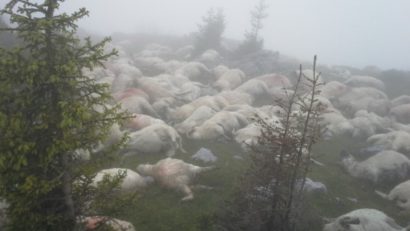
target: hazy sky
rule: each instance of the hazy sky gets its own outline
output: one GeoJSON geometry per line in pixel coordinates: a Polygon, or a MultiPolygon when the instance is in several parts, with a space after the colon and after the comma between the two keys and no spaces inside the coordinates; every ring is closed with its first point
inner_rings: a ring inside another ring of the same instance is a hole
{"type": "MultiPolygon", "coordinates": [[[[310,60],[314,54],[318,54],[320,63],[358,66],[375,65],[385,68],[410,69],[410,0],[267,0],[269,7],[268,11],[269,17],[265,20],[262,32],[267,47],[303,59],[310,60]]],[[[223,7],[228,25],[224,36],[241,39],[245,30],[249,28],[249,11],[259,0],[67,0],[63,5],[63,9],[70,11],[82,6],[90,9],[90,17],[80,21],[80,26],[91,31],[107,34],[115,32],[135,32],[139,31],[181,34],[187,34],[195,30],[202,17],[210,7],[223,7]]]]}

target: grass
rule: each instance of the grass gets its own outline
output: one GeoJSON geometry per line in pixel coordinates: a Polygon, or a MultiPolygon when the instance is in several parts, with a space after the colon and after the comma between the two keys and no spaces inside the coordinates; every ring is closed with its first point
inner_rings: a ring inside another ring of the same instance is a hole
{"type": "MultiPolygon", "coordinates": [[[[187,154],[179,153],[174,157],[202,166],[208,165],[192,160],[191,156],[201,147],[209,148],[218,158],[216,169],[198,176],[197,182],[215,188],[211,190],[194,190],[195,197],[193,201],[181,202],[182,194],[171,190],[161,188],[154,184],[149,187],[131,208],[123,211],[119,218],[132,222],[139,231],[166,231],[177,230],[192,231],[209,230],[206,223],[218,210],[223,208],[223,203],[231,194],[240,176],[246,168],[248,162],[246,156],[236,144],[217,142],[197,142],[185,139],[184,144],[187,154]],[[239,159],[234,156],[240,156],[244,159],[239,159]]],[[[397,222],[404,225],[406,221],[404,216],[398,216],[399,210],[390,202],[382,199],[375,194],[373,185],[353,178],[346,174],[338,163],[338,154],[343,148],[353,151],[363,147],[365,143],[346,137],[338,137],[317,144],[314,149],[315,158],[325,164],[325,166],[312,166],[309,177],[316,181],[321,181],[327,186],[328,192],[324,194],[308,195],[309,211],[307,217],[315,215],[323,217],[335,217],[357,208],[376,208],[395,218],[397,222]]],[[[138,164],[145,163],[154,163],[166,156],[159,155],[137,155],[129,157],[122,162],[122,167],[135,169],[138,164]]],[[[304,230],[321,230],[322,224],[312,222],[311,226],[304,230]]],[[[388,191],[387,187],[381,190],[388,191]]]]}

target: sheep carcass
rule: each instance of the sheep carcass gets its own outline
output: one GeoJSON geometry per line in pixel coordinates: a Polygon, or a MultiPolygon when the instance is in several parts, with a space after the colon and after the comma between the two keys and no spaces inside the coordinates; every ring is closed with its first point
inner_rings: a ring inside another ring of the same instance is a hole
{"type": "Polygon", "coordinates": [[[143,189],[147,187],[149,183],[153,181],[151,177],[145,177],[141,176],[136,172],[129,169],[121,168],[111,168],[109,169],[105,169],[98,172],[93,179],[91,186],[98,187],[99,183],[103,181],[106,177],[109,180],[114,180],[118,176],[125,174],[124,178],[121,179],[121,183],[119,185],[119,189],[121,193],[132,193],[143,189]]]}
{"type": "Polygon", "coordinates": [[[393,131],[388,133],[382,134],[377,134],[372,136],[367,139],[367,142],[374,145],[381,146],[385,149],[388,150],[410,152],[410,145],[409,141],[410,139],[410,135],[408,132],[402,131],[393,131]]]}
{"type": "Polygon", "coordinates": [[[127,149],[134,151],[145,153],[155,153],[164,152],[168,156],[174,156],[177,150],[185,151],[182,146],[182,139],[175,129],[165,124],[154,124],[137,131],[130,134],[130,139],[127,146],[127,149]]]}
{"type": "Polygon", "coordinates": [[[126,110],[131,113],[145,114],[153,116],[158,118],[159,116],[158,115],[152,106],[145,98],[135,95],[133,96],[124,98],[120,101],[121,109],[126,110]]]}
{"type": "Polygon", "coordinates": [[[377,114],[363,110],[359,110],[361,111],[356,112],[354,118],[348,121],[353,126],[352,135],[355,137],[368,137],[381,132],[386,132],[391,125],[391,121],[387,118],[378,116],[377,114]]]}
{"type": "Polygon", "coordinates": [[[260,80],[254,79],[252,79],[245,82],[236,88],[235,91],[243,92],[253,96],[254,97],[259,97],[267,95],[270,92],[266,83],[260,80]]]}
{"type": "Polygon", "coordinates": [[[163,120],[159,119],[146,115],[142,114],[138,114],[134,113],[133,115],[132,113],[132,118],[129,119],[125,126],[128,129],[132,131],[136,131],[154,124],[165,124],[165,122],[163,120]]]}
{"type": "Polygon", "coordinates": [[[174,122],[180,122],[184,120],[190,116],[196,109],[202,106],[207,106],[211,108],[216,111],[219,111],[229,104],[228,103],[226,99],[220,96],[204,96],[197,99],[190,103],[184,105],[174,110],[170,110],[169,115],[169,119],[173,121],[174,122]]]}
{"type": "Polygon", "coordinates": [[[135,227],[129,222],[113,218],[100,216],[94,216],[92,217],[86,217],[78,219],[79,223],[83,224],[85,227],[85,231],[100,230],[102,226],[103,227],[108,227],[111,229],[109,230],[118,231],[135,231],[135,227]]]}
{"type": "Polygon", "coordinates": [[[387,114],[390,109],[390,101],[385,93],[377,89],[369,87],[361,87],[357,88],[353,88],[347,91],[342,95],[335,100],[334,104],[337,108],[349,113],[349,114],[353,114],[360,110],[367,110],[370,112],[374,112],[379,115],[383,116],[387,114]]]}
{"type": "Polygon", "coordinates": [[[396,121],[400,123],[409,124],[410,124],[410,104],[403,104],[392,108],[390,111],[389,116],[393,118],[396,121]]]}
{"type": "Polygon", "coordinates": [[[191,81],[195,81],[200,82],[206,84],[212,82],[214,77],[212,73],[204,64],[197,62],[189,62],[177,70],[176,70],[175,74],[179,74],[188,77],[191,81]]]}
{"type": "Polygon", "coordinates": [[[394,107],[405,104],[410,104],[410,96],[408,95],[402,95],[396,98],[391,100],[392,106],[393,107],[394,107]]]}
{"type": "Polygon", "coordinates": [[[190,185],[195,176],[200,173],[213,169],[215,167],[201,167],[190,164],[178,159],[167,158],[159,161],[155,165],[147,164],[142,164],[137,167],[137,171],[142,174],[153,177],[155,181],[159,183],[161,186],[177,190],[181,192],[185,195],[181,200],[190,200],[194,198],[190,185]]]}
{"type": "Polygon", "coordinates": [[[393,151],[388,150],[380,152],[373,156],[361,162],[356,161],[354,157],[345,151],[341,151],[342,159],[342,164],[349,174],[354,177],[368,180],[374,183],[378,183],[387,181],[391,181],[395,182],[403,180],[409,175],[410,171],[410,161],[407,157],[400,153],[393,151]]]}
{"type": "Polygon", "coordinates": [[[368,76],[352,76],[344,82],[346,83],[344,84],[354,87],[372,87],[380,90],[384,90],[385,88],[385,87],[384,83],[380,80],[374,77],[368,76]]]}
{"type": "Polygon", "coordinates": [[[324,226],[323,231],[406,231],[407,229],[400,226],[391,218],[379,210],[373,209],[363,208],[365,209],[359,209],[352,211],[337,218],[333,222],[329,223],[324,226]]]}
{"type": "Polygon", "coordinates": [[[222,74],[218,79],[213,85],[217,89],[222,91],[227,90],[231,90],[239,86],[245,79],[245,73],[238,69],[230,69],[222,74]]]}
{"type": "Polygon", "coordinates": [[[344,94],[347,90],[348,89],[346,85],[337,81],[330,81],[324,85],[320,94],[321,95],[331,100],[332,99],[336,98],[344,94]]]}
{"type": "Polygon", "coordinates": [[[6,211],[9,206],[10,205],[6,202],[7,201],[0,198],[0,229],[1,231],[3,227],[6,226],[7,222],[7,216],[6,211]]]}
{"type": "Polygon", "coordinates": [[[292,87],[292,83],[290,81],[287,77],[283,75],[277,74],[271,73],[273,74],[268,74],[256,77],[253,79],[260,80],[266,83],[269,88],[288,88],[292,87]]]}
{"type": "Polygon", "coordinates": [[[244,104],[248,105],[252,105],[254,101],[254,97],[251,95],[247,93],[239,91],[233,90],[235,91],[228,90],[230,91],[222,91],[222,92],[218,94],[218,96],[222,96],[227,101],[229,105],[244,104]]]}
{"type": "Polygon", "coordinates": [[[216,112],[216,111],[211,108],[207,106],[202,106],[198,108],[190,115],[190,116],[181,123],[175,125],[175,128],[179,133],[187,135],[194,127],[199,126],[204,122],[213,116],[216,112]]]}
{"type": "Polygon", "coordinates": [[[385,194],[379,191],[376,191],[376,193],[384,198],[392,201],[396,201],[396,205],[400,208],[407,211],[410,211],[410,179],[406,181],[401,183],[394,187],[389,193],[390,194],[385,194]]]}
{"type": "Polygon", "coordinates": [[[196,139],[196,140],[201,139],[207,139],[205,140],[213,139],[217,139],[223,137],[229,139],[228,135],[232,135],[234,131],[235,131],[247,125],[248,121],[244,116],[239,113],[235,112],[222,111],[217,113],[212,117],[201,125],[193,129],[189,134],[189,138],[196,139]]]}

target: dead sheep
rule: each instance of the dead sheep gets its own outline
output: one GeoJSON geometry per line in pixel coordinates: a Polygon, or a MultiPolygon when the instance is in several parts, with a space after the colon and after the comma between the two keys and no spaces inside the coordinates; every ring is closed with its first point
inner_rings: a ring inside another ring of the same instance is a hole
{"type": "Polygon", "coordinates": [[[370,76],[351,76],[350,78],[345,81],[345,84],[349,86],[356,87],[372,87],[380,90],[384,90],[385,88],[385,84],[380,80],[374,77],[370,76]]]}
{"type": "Polygon", "coordinates": [[[389,116],[390,117],[397,122],[405,124],[410,124],[410,104],[403,104],[392,108],[390,111],[389,116]]]}
{"type": "Polygon", "coordinates": [[[325,225],[322,231],[405,231],[410,229],[408,228],[404,228],[400,226],[391,218],[384,213],[378,210],[374,209],[365,208],[361,209],[354,210],[337,218],[332,222],[325,225]]]}
{"type": "Polygon", "coordinates": [[[157,123],[144,128],[138,131],[130,133],[128,142],[125,150],[140,153],[164,153],[168,156],[172,156],[176,154],[176,151],[180,150],[181,152],[185,152],[182,146],[182,138],[174,128],[165,124],[157,123]]]}
{"type": "Polygon", "coordinates": [[[409,141],[410,139],[410,135],[408,132],[402,131],[392,131],[387,133],[381,134],[377,134],[369,137],[367,140],[368,143],[376,146],[380,146],[387,150],[392,150],[400,152],[400,151],[405,152],[410,152],[410,145],[409,141]]]}
{"type": "Polygon", "coordinates": [[[211,140],[215,139],[224,138],[230,140],[230,136],[232,136],[235,131],[247,125],[249,122],[247,118],[241,114],[237,112],[222,111],[217,113],[212,117],[199,126],[194,128],[188,135],[189,138],[197,140],[211,140]]]}
{"type": "Polygon", "coordinates": [[[99,230],[101,230],[101,228],[106,227],[110,229],[108,230],[119,231],[134,231],[136,230],[134,226],[129,222],[123,220],[102,216],[93,216],[91,217],[81,217],[77,219],[78,223],[80,223],[85,226],[84,227],[86,231],[99,230]]]}
{"type": "Polygon", "coordinates": [[[167,158],[159,161],[155,164],[142,164],[137,167],[137,171],[143,175],[149,176],[153,177],[155,181],[164,187],[176,190],[184,194],[183,201],[190,200],[194,199],[194,195],[191,189],[190,185],[195,177],[197,175],[203,172],[205,172],[215,168],[213,167],[201,167],[191,164],[190,164],[178,159],[167,158]]]}
{"type": "Polygon", "coordinates": [[[173,110],[169,108],[169,116],[168,114],[169,119],[173,122],[181,122],[186,119],[198,108],[202,106],[207,106],[211,108],[216,111],[220,111],[221,110],[228,105],[228,103],[226,99],[221,96],[203,96],[191,102],[173,110]]]}
{"type": "Polygon", "coordinates": [[[122,178],[119,185],[119,189],[121,193],[133,193],[141,190],[147,187],[153,180],[151,177],[144,177],[140,175],[136,172],[132,170],[123,168],[111,168],[109,169],[105,169],[98,172],[95,176],[92,181],[91,186],[98,187],[99,183],[103,181],[104,179],[113,180],[118,176],[122,176],[123,173],[125,178],[122,178]]]}
{"type": "Polygon", "coordinates": [[[234,89],[242,84],[246,77],[245,76],[244,72],[238,69],[231,69],[227,71],[226,71],[219,77],[217,81],[213,83],[213,86],[217,89],[221,91],[230,90],[234,89]]]}
{"type": "Polygon", "coordinates": [[[385,194],[381,192],[376,190],[376,193],[385,199],[392,200],[390,201],[395,201],[396,205],[400,208],[407,211],[410,211],[410,179],[406,181],[401,183],[396,186],[387,194],[385,194]]]}
{"type": "Polygon", "coordinates": [[[405,104],[410,104],[410,96],[408,95],[402,95],[398,97],[391,100],[392,106],[393,107],[405,104]]]}
{"type": "Polygon", "coordinates": [[[214,115],[217,112],[211,108],[207,106],[202,106],[198,108],[189,116],[189,117],[182,122],[174,126],[177,131],[181,134],[187,135],[189,132],[193,130],[193,128],[199,126],[214,115]]]}
{"type": "Polygon", "coordinates": [[[342,164],[345,169],[351,176],[362,179],[371,181],[375,184],[385,182],[395,182],[404,180],[409,175],[410,171],[410,160],[404,155],[400,153],[391,150],[387,151],[382,151],[371,157],[363,161],[359,162],[350,154],[344,150],[340,153],[342,158],[342,164]]]}

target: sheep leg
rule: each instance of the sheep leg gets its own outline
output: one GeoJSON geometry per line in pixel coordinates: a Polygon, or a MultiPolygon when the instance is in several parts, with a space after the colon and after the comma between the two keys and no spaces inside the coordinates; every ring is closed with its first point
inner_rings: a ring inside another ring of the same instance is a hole
{"type": "Polygon", "coordinates": [[[215,189],[213,187],[199,184],[192,186],[191,187],[191,188],[205,190],[211,190],[215,189]]]}
{"type": "Polygon", "coordinates": [[[192,191],[188,185],[184,185],[181,190],[182,190],[182,191],[186,196],[181,199],[182,201],[186,201],[191,200],[194,198],[193,192],[192,191]]]}

